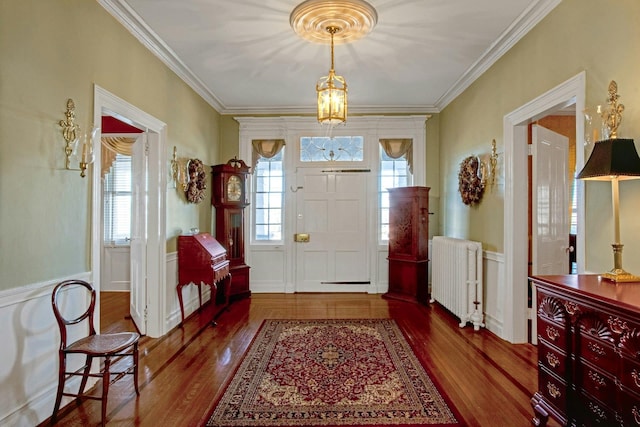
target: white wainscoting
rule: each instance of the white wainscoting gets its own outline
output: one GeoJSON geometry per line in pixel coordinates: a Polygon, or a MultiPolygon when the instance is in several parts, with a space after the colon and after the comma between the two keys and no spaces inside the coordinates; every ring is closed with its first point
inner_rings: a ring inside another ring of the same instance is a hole
{"type": "Polygon", "coordinates": [[[106,246],[102,248],[103,254],[101,268],[101,291],[130,291],[130,277],[131,273],[130,262],[130,250],[129,246],[106,246]]]}
{"type": "MultiPolygon", "coordinates": [[[[167,293],[165,300],[167,303],[167,313],[165,320],[167,326],[166,330],[168,331],[177,326],[181,321],[181,316],[179,303],[177,294],[178,274],[178,259],[177,252],[167,253],[166,273],[167,281],[166,289],[167,293]]],[[[186,318],[199,308],[198,289],[193,283],[182,288],[185,317],[186,318]]],[[[210,298],[210,287],[206,285],[202,285],[202,301],[204,305],[210,298]]]]}
{"type": "MultiPolygon", "coordinates": [[[[54,286],[61,281],[73,278],[87,281],[91,281],[91,272],[87,272],[66,277],[7,290],[0,292],[0,325],[0,342],[2,343],[0,371],[0,387],[2,391],[0,402],[0,425],[7,425],[19,427],[37,425],[51,415],[55,399],[58,377],[58,362],[59,332],[51,306],[51,296],[54,286]]],[[[79,387],[79,381],[69,381],[70,387],[79,387]]],[[[63,404],[69,401],[68,397],[63,404]]]]}
{"type": "Polygon", "coordinates": [[[503,329],[504,315],[503,310],[505,286],[504,279],[504,255],[496,252],[484,251],[483,261],[484,287],[485,325],[487,329],[498,336],[504,339],[503,334],[503,329]]]}
{"type": "Polygon", "coordinates": [[[252,293],[291,293],[295,288],[291,280],[287,280],[286,273],[286,254],[284,246],[276,245],[251,245],[250,249],[251,253],[247,263],[250,265],[250,287],[252,293]]]}

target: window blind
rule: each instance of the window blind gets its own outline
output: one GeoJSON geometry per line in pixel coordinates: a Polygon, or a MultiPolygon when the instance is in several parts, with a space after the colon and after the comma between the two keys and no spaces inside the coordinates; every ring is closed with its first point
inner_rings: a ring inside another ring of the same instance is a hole
{"type": "Polygon", "coordinates": [[[103,191],[104,203],[104,244],[109,245],[118,246],[129,245],[131,225],[132,175],[132,157],[128,156],[117,154],[114,162],[109,172],[105,177],[103,191]]]}

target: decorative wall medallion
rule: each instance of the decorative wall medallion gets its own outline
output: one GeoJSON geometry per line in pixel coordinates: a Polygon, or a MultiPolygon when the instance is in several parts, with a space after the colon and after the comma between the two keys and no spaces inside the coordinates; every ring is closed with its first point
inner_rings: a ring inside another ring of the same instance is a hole
{"type": "Polygon", "coordinates": [[[188,173],[189,181],[185,193],[187,200],[192,203],[199,203],[204,199],[204,195],[206,188],[206,174],[204,165],[200,159],[191,159],[188,164],[188,173]]]}
{"type": "Polygon", "coordinates": [[[458,175],[459,185],[459,190],[463,203],[467,205],[473,205],[480,202],[482,198],[484,190],[480,169],[481,167],[479,159],[477,156],[470,156],[465,158],[460,165],[460,170],[458,175]]]}

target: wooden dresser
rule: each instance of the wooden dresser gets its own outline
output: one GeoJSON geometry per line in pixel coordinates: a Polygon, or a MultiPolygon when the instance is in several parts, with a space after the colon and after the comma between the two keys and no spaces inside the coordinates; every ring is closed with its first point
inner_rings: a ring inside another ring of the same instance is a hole
{"type": "Polygon", "coordinates": [[[389,189],[389,245],[388,258],[389,266],[388,291],[383,297],[427,304],[429,300],[428,293],[428,224],[429,216],[428,201],[429,187],[401,187],[389,189]]]}
{"type": "Polygon", "coordinates": [[[559,275],[555,276],[535,276],[530,278],[537,290],[538,368],[538,390],[531,400],[534,411],[533,424],[544,426],[550,416],[563,425],[590,426],[640,426],[640,283],[616,283],[601,281],[598,275],[559,275]]]}

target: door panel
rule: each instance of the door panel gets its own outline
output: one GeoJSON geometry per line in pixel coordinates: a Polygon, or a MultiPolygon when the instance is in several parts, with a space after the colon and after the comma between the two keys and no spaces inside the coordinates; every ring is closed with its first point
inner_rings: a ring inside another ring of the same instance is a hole
{"type": "Polygon", "coordinates": [[[569,240],[568,156],[568,138],[539,126],[534,125],[532,130],[534,163],[533,176],[533,210],[532,215],[533,237],[533,274],[567,274],[569,262],[568,244],[569,240]]]}
{"type": "Polygon", "coordinates": [[[130,250],[131,248],[131,271],[130,314],[140,333],[146,335],[146,282],[147,262],[146,255],[147,233],[146,213],[147,199],[147,152],[146,147],[147,141],[146,134],[141,134],[133,146],[132,165],[132,201],[130,250]]]}
{"type": "MultiPolygon", "coordinates": [[[[570,230],[569,205],[568,160],[568,138],[538,125],[532,125],[532,145],[533,164],[532,175],[532,273],[536,275],[567,274],[569,263],[569,234],[570,230]]],[[[532,323],[532,343],[537,344],[537,324],[534,319],[532,323]]],[[[532,296],[534,306],[537,299],[534,288],[532,296]]]]}
{"type": "Polygon", "coordinates": [[[367,246],[366,193],[368,173],[326,172],[317,168],[299,168],[297,174],[297,181],[301,187],[296,194],[297,218],[296,233],[309,233],[310,238],[308,242],[295,243],[296,255],[296,290],[306,292],[364,292],[368,290],[369,282],[367,246]]]}

